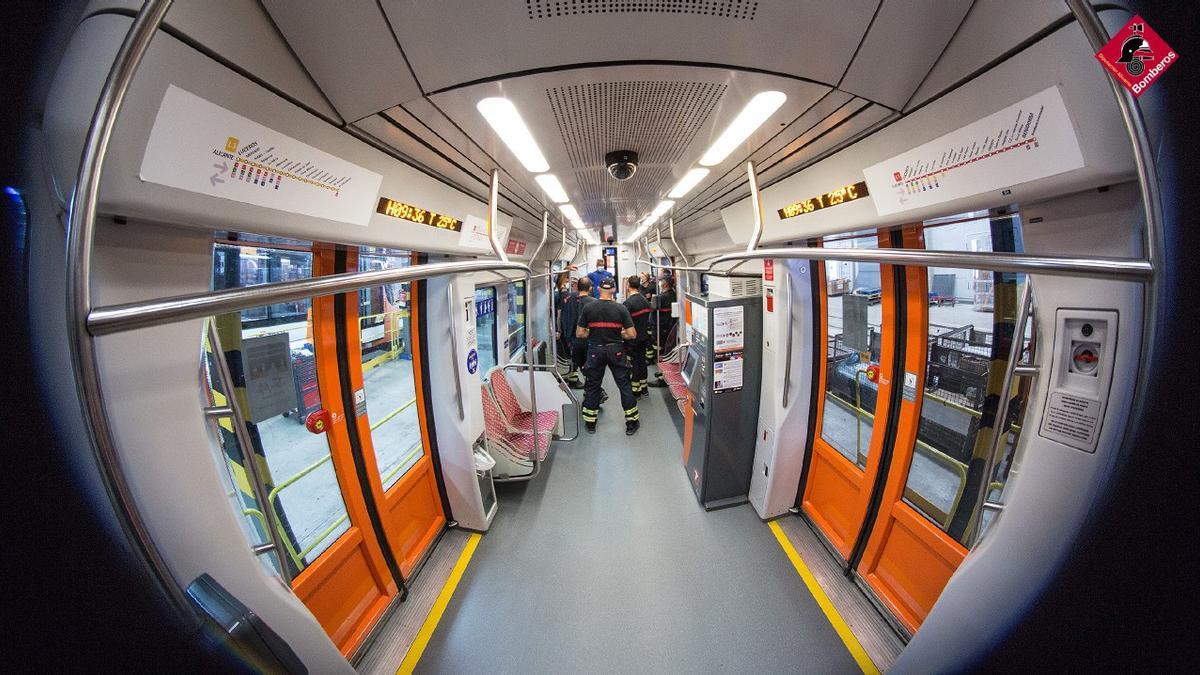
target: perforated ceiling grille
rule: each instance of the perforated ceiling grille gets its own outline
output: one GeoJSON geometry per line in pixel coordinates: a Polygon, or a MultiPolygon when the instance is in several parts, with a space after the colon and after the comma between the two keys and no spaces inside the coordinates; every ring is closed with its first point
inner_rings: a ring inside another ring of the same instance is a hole
{"type": "Polygon", "coordinates": [[[651,211],[669,188],[673,178],[671,169],[678,164],[726,91],[726,85],[706,82],[625,81],[565,86],[547,89],[546,93],[581,192],[580,213],[587,223],[627,226],[651,211]],[[639,169],[628,181],[616,181],[608,175],[604,165],[604,154],[615,150],[631,150],[639,153],[639,169]]]}
{"type": "Polygon", "coordinates": [[[529,19],[539,19],[577,15],[624,13],[659,13],[704,15],[723,18],[754,20],[759,2],[753,0],[526,0],[529,19]]]}
{"type": "Polygon", "coordinates": [[[603,166],[604,153],[615,150],[631,150],[637,152],[643,165],[672,164],[678,161],[726,90],[723,83],[633,81],[584,84],[547,89],[547,95],[574,168],[603,166]]]}

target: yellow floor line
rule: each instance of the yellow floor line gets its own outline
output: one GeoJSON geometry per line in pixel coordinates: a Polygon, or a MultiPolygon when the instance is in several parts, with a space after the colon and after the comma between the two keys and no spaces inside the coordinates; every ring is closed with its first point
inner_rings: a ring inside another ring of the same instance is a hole
{"type": "Polygon", "coordinates": [[[880,672],[869,657],[860,643],[834,606],[777,522],[771,521],[769,525],[777,540],[812,595],[864,674],[876,675],[880,672]]]}
{"type": "Polygon", "coordinates": [[[470,537],[424,622],[407,652],[398,670],[398,675],[408,675],[413,672],[434,632],[472,557],[481,538],[481,534],[473,533],[470,537]]]}

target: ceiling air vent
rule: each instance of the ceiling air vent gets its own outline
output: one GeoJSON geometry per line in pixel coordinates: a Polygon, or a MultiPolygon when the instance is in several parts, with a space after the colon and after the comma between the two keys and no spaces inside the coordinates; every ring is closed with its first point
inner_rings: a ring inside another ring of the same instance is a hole
{"type": "Polygon", "coordinates": [[[640,13],[686,14],[745,20],[754,20],[759,2],[753,0],[526,0],[529,19],[540,19],[593,14],[640,13]]]}

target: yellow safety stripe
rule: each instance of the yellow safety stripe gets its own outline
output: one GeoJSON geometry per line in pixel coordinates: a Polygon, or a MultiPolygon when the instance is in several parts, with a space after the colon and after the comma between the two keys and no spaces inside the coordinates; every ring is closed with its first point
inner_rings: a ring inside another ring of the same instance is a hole
{"type": "Polygon", "coordinates": [[[845,621],[840,615],[812,573],[802,559],[776,521],[771,521],[768,525],[787,556],[834,629],[863,673],[870,675],[878,675],[879,671],[845,621]]]}
{"type": "Polygon", "coordinates": [[[405,655],[397,672],[399,674],[408,675],[414,671],[442,617],[481,539],[480,533],[472,533],[470,537],[420,629],[405,655]]]}

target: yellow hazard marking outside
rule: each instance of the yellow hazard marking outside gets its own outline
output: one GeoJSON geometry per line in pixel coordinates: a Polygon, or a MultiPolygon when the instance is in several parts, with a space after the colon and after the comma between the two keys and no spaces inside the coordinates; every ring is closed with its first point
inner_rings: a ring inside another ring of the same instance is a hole
{"type": "Polygon", "coordinates": [[[480,533],[471,534],[452,571],[414,640],[405,655],[398,670],[398,675],[408,675],[413,672],[439,623],[450,601],[481,538],[480,533]]]}
{"type": "Polygon", "coordinates": [[[865,674],[876,675],[880,672],[876,667],[858,640],[832,603],[777,522],[773,521],[768,524],[780,545],[832,626],[842,640],[854,660],[865,674]]]}

